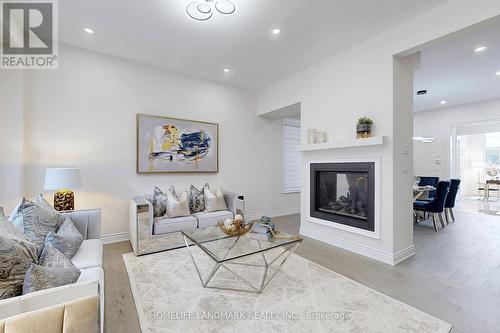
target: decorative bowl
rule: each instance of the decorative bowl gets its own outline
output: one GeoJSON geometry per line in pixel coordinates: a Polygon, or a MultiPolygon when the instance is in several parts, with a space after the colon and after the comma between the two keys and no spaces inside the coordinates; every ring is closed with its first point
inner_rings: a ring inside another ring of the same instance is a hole
{"type": "Polygon", "coordinates": [[[230,236],[242,236],[249,232],[252,228],[253,224],[253,222],[246,224],[238,229],[234,230],[232,228],[233,224],[230,226],[225,226],[223,222],[219,222],[221,223],[218,223],[219,228],[227,235],[230,236]]]}

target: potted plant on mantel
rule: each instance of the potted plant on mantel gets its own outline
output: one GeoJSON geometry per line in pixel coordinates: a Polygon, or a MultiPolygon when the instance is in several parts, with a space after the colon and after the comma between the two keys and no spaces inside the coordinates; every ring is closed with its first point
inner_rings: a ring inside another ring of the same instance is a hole
{"type": "Polygon", "coordinates": [[[371,131],[373,123],[373,122],[370,118],[364,117],[362,117],[358,119],[358,120],[356,128],[357,134],[357,138],[367,138],[371,135],[371,131]]]}

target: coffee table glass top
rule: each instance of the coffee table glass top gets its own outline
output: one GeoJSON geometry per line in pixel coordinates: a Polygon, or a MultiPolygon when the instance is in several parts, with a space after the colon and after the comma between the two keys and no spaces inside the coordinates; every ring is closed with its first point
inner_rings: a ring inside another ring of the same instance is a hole
{"type": "Polygon", "coordinates": [[[288,237],[286,239],[276,238],[269,240],[258,240],[251,238],[251,232],[241,236],[234,237],[226,235],[218,226],[204,228],[187,230],[182,231],[183,235],[193,242],[216,261],[221,262],[229,261],[237,258],[246,256],[283,246],[292,245],[303,240],[302,238],[290,235],[280,231],[280,236],[288,237]]]}

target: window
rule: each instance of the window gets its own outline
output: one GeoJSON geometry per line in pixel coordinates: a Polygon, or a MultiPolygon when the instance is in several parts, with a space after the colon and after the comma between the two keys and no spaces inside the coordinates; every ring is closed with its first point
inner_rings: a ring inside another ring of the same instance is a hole
{"type": "Polygon", "coordinates": [[[300,120],[288,118],[284,118],[282,122],[282,132],[283,166],[283,193],[291,193],[300,192],[300,157],[298,149],[300,144],[300,120]]]}

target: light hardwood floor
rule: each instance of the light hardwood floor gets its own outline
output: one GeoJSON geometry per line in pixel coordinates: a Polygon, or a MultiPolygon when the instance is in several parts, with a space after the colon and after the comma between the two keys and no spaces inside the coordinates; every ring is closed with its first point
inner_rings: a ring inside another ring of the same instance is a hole
{"type": "MultiPolygon", "coordinates": [[[[415,226],[414,238],[417,250],[417,255],[394,267],[306,238],[303,243],[297,250],[297,254],[392,297],[454,324],[453,333],[486,333],[500,332],[500,217],[463,212],[456,212],[457,221],[436,233],[428,222],[415,226]]],[[[106,282],[105,294],[106,300],[106,332],[140,332],[139,323],[122,257],[123,253],[132,252],[129,242],[122,242],[104,246],[104,266],[106,282]]],[[[272,219],[281,229],[296,234],[299,228],[299,214],[272,219]]]]}

